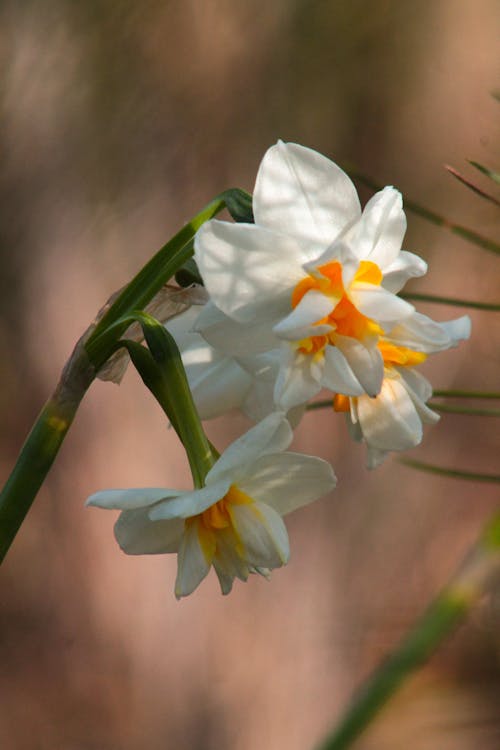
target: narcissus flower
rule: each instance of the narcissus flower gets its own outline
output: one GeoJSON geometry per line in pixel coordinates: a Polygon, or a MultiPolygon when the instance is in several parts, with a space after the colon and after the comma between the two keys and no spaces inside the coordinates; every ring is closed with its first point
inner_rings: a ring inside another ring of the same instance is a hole
{"type": "Polygon", "coordinates": [[[284,451],[292,440],[292,430],[282,414],[273,413],[237,440],[221,455],[207,475],[204,487],[190,491],[155,488],[103,491],[92,495],[87,501],[88,505],[121,509],[121,514],[115,526],[115,536],[122,549],[129,554],[178,553],[178,567],[175,592],[177,598],[191,594],[214,566],[224,595],[230,592],[235,578],[246,581],[250,573],[258,573],[267,577],[271,570],[287,563],[289,556],[289,543],[283,516],[329,492],[336,484],[335,476],[329,464],[318,458],[284,451]]]}
{"type": "Polygon", "coordinates": [[[389,452],[405,450],[416,446],[422,441],[423,423],[433,423],[439,420],[439,415],[425,404],[432,395],[431,383],[414,368],[425,360],[429,353],[445,350],[470,337],[470,320],[467,316],[443,323],[438,323],[423,315],[416,313],[410,318],[393,328],[390,333],[379,340],[378,347],[384,362],[384,377],[380,393],[374,399],[367,396],[351,397],[338,393],[334,399],[335,411],[345,411],[351,432],[355,439],[366,443],[368,451],[367,463],[369,468],[374,468],[382,462],[389,452]]]}
{"type": "Polygon", "coordinates": [[[356,189],[347,175],[333,162],[313,150],[298,145],[279,142],[267,151],[259,168],[253,198],[254,224],[232,224],[212,219],[199,230],[195,243],[195,257],[210,298],[195,326],[212,345],[236,355],[280,349],[280,365],[274,393],[275,403],[284,410],[306,402],[324,388],[354,396],[375,395],[380,391],[385,367],[377,342],[382,334],[413,314],[414,308],[396,295],[408,278],[425,274],[426,264],[418,257],[400,249],[406,226],[400,193],[389,186],[372,197],[362,214],[356,189]]]}

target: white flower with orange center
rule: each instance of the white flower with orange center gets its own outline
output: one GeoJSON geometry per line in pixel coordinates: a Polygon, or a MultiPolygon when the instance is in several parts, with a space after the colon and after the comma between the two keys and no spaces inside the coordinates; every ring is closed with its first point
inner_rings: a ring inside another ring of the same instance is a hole
{"type": "Polygon", "coordinates": [[[354,184],[337,165],[313,150],[298,145],[279,142],[268,150],[259,168],[253,198],[254,224],[232,224],[212,219],[199,230],[195,242],[195,257],[210,298],[195,326],[213,346],[236,355],[280,349],[280,365],[274,393],[275,403],[284,410],[306,402],[323,388],[356,396],[366,393],[373,396],[380,392],[383,376],[383,362],[377,343],[381,334],[412,314],[415,308],[396,295],[408,278],[424,274],[427,266],[419,257],[400,249],[407,225],[399,192],[389,186],[372,197],[362,213],[354,184]]]}
{"type": "Polygon", "coordinates": [[[190,491],[155,488],[101,491],[87,499],[87,505],[123,510],[115,526],[115,536],[121,548],[128,554],[178,553],[178,566],[175,593],[177,598],[191,594],[214,566],[224,595],[230,592],[235,578],[245,581],[251,573],[258,573],[267,577],[271,570],[287,563],[289,556],[288,536],[282,517],[334,489],[336,481],[331,465],[319,458],[284,451],[292,441],[292,431],[284,415],[274,412],[228,447],[207,474],[204,487],[190,491]]]}
{"type": "Polygon", "coordinates": [[[414,368],[425,361],[429,353],[445,350],[470,337],[470,320],[467,316],[443,323],[436,322],[426,316],[416,313],[410,319],[392,329],[389,335],[380,339],[378,347],[384,363],[384,377],[380,393],[374,399],[367,396],[351,397],[344,394],[336,394],[333,404],[335,410],[346,412],[348,424],[355,439],[366,443],[368,451],[367,465],[372,469],[382,462],[389,452],[405,450],[416,446],[422,441],[423,423],[436,423],[440,416],[425,404],[432,395],[432,388],[429,381],[414,368]]]}

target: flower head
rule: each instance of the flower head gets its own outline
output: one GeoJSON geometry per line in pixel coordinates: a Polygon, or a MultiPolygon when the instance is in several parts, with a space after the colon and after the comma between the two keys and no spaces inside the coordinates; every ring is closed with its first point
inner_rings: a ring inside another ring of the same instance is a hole
{"type": "Polygon", "coordinates": [[[129,554],[152,554],[176,552],[178,556],[178,570],[175,588],[177,598],[190,595],[214,566],[223,593],[229,593],[235,578],[246,581],[250,573],[258,573],[267,577],[272,569],[287,563],[289,556],[289,543],[283,516],[325,494],[335,486],[335,477],[329,464],[321,459],[285,451],[292,439],[292,430],[282,414],[273,413],[229,446],[208,472],[204,488],[189,491],[154,488],[104,491],[94,494],[86,502],[90,505],[123,510],[115,526],[115,536],[122,549],[129,554]]]}
{"type": "Polygon", "coordinates": [[[201,314],[195,326],[210,343],[234,354],[280,349],[280,364],[274,392],[276,406],[285,410],[306,402],[324,388],[356,396],[379,393],[385,369],[378,345],[379,336],[413,314],[414,308],[396,295],[408,278],[424,274],[427,266],[418,256],[400,250],[406,226],[400,193],[389,186],[375,195],[361,212],[357,193],[350,179],[337,165],[313,150],[297,145],[279,142],[267,151],[259,168],[253,199],[255,224],[234,224],[213,220],[202,226],[195,240],[195,257],[211,300],[201,314]]]}

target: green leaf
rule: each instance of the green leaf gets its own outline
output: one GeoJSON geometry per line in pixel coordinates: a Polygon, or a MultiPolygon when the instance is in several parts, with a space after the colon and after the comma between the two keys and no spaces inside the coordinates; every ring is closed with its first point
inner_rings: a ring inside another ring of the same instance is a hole
{"type": "Polygon", "coordinates": [[[479,399],[491,399],[493,400],[500,399],[500,392],[471,391],[467,390],[433,390],[433,397],[452,398],[479,399]]]}
{"type": "Polygon", "coordinates": [[[483,597],[494,590],[500,570],[500,513],[496,513],[487,525],[478,541],[469,549],[448,584],[444,586],[415,624],[403,637],[395,649],[374,671],[365,681],[356,694],[334,730],[320,746],[319,750],[345,750],[351,747],[406,679],[417,669],[423,666],[432,654],[466,617],[483,597]]]}
{"type": "Polygon", "coordinates": [[[245,223],[254,223],[254,220],[252,204],[252,196],[243,190],[239,189],[233,189],[232,191],[228,191],[228,194],[225,194],[225,200],[227,209],[231,216],[236,222],[245,223]]]}
{"type": "Polygon", "coordinates": [[[492,180],[498,184],[500,184],[500,173],[499,173],[488,168],[473,160],[468,160],[471,165],[473,166],[492,180]]]}
{"type": "Polygon", "coordinates": [[[475,408],[453,405],[437,403],[433,401],[429,401],[427,404],[430,408],[438,412],[470,416],[493,417],[500,417],[500,409],[493,409],[475,408]]]}
{"type": "Polygon", "coordinates": [[[488,303],[469,300],[465,300],[456,298],[451,298],[428,294],[410,292],[412,293],[400,293],[399,296],[404,299],[409,300],[427,302],[439,304],[477,309],[485,311],[496,312],[500,311],[500,303],[488,303]]]}
{"type": "Polygon", "coordinates": [[[194,253],[193,239],[198,229],[208,220],[217,214],[227,205],[227,201],[237,204],[243,191],[236,188],[224,192],[214,199],[157,252],[118,296],[101,319],[86,343],[86,350],[91,361],[98,370],[109,357],[111,348],[127,328],[113,329],[112,336],[107,332],[110,327],[133,310],[140,310],[149,302],[158,291],[183,265],[194,253]]]}
{"type": "Polygon", "coordinates": [[[448,477],[473,481],[489,483],[500,483],[500,475],[489,474],[452,469],[407,458],[398,458],[399,462],[411,468],[448,477]]]}
{"type": "Polygon", "coordinates": [[[487,200],[500,207],[500,201],[495,197],[491,195],[478,186],[459,172],[454,168],[448,165],[445,165],[445,169],[454,177],[460,182],[479,196],[487,200]]]}

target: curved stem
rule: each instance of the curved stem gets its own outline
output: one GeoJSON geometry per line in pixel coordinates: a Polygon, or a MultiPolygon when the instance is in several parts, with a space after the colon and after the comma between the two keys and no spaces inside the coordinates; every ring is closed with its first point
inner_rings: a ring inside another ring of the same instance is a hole
{"type": "Polygon", "coordinates": [[[122,328],[114,326],[110,334],[107,329],[125,315],[144,306],[193,252],[192,240],[198,228],[228,205],[233,211],[248,210],[248,195],[239,189],[231,189],[223,193],[212,201],[161,248],[116,298],[104,313],[82,336],[64,370],[57,388],[42,410],[27,438],[12,472],[0,495],[0,563],[4,558],[32,504],[36,495],[48,472],[70,427],[81,400],[100,368],[111,355],[117,341],[126,329],[127,323],[122,328]]]}

